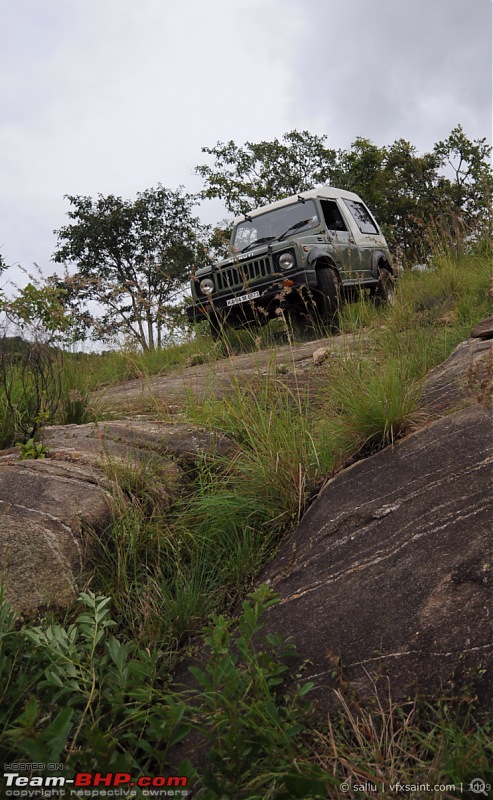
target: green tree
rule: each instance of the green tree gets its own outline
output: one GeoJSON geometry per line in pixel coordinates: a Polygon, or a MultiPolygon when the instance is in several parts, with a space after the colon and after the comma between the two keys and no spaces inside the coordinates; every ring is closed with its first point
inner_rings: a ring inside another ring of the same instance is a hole
{"type": "Polygon", "coordinates": [[[44,341],[46,343],[57,343],[69,344],[81,338],[76,321],[67,308],[66,299],[66,291],[58,285],[56,276],[41,279],[30,276],[31,280],[26,286],[18,290],[14,297],[3,300],[1,306],[7,319],[15,325],[28,340],[44,341]]]}
{"type": "Polygon", "coordinates": [[[337,166],[334,176],[335,185],[361,195],[372,209],[381,216],[385,211],[388,198],[384,169],[386,154],[385,148],[380,148],[369,140],[358,136],[347,151],[339,150],[337,156],[337,166]]]}
{"type": "Polygon", "coordinates": [[[120,197],[98,195],[97,199],[83,196],[66,196],[72,207],[68,213],[71,223],[54,232],[58,235],[57,248],[53,256],[54,261],[66,265],[67,273],[59,284],[67,293],[67,301],[82,324],[91,329],[93,338],[106,339],[122,334],[144,349],[153,349],[162,344],[167,328],[167,322],[174,299],[179,296],[186,280],[197,261],[206,257],[202,241],[204,229],[192,212],[196,197],[184,193],[181,187],[175,192],[159,185],[156,189],[152,188],[137,194],[136,200],[124,200],[120,197]],[[102,313],[89,313],[87,301],[95,301],[102,313]],[[68,275],[73,266],[76,272],[68,275]]]}
{"type": "Polygon", "coordinates": [[[471,141],[465,134],[460,124],[454,128],[448,138],[435,144],[434,153],[439,161],[440,167],[452,175],[451,179],[444,179],[440,187],[448,202],[448,206],[454,217],[454,221],[463,227],[466,233],[473,236],[483,236],[491,241],[492,229],[492,212],[493,178],[491,168],[491,155],[492,149],[485,138],[471,141]]]}
{"type": "Polygon", "coordinates": [[[230,141],[226,143],[218,142],[214,148],[202,147],[202,152],[215,157],[214,166],[198,165],[195,171],[203,178],[205,185],[201,197],[221,199],[229,212],[239,215],[257,207],[310,188],[318,184],[331,182],[336,160],[336,152],[325,147],[326,136],[317,136],[305,131],[299,132],[294,130],[285,134],[280,141],[253,143],[247,142],[241,147],[230,141]]]}
{"type": "Polygon", "coordinates": [[[430,242],[426,235],[431,220],[435,218],[440,201],[439,196],[439,161],[433,153],[418,154],[416,148],[408,141],[400,139],[384,149],[382,180],[384,186],[385,200],[382,206],[375,209],[375,214],[379,217],[392,249],[399,250],[405,264],[410,265],[423,261],[429,252],[430,242]]]}

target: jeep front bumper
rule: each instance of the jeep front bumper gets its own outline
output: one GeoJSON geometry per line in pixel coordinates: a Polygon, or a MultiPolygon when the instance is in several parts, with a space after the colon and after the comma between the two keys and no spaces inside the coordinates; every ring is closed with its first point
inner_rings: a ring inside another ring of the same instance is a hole
{"type": "Polygon", "coordinates": [[[262,321],[276,316],[276,309],[292,305],[302,305],[302,289],[316,289],[316,275],[315,270],[304,270],[293,274],[276,276],[276,280],[263,281],[216,297],[206,298],[186,308],[187,317],[190,322],[200,322],[212,317],[219,318],[224,321],[243,321],[247,323],[256,319],[262,321]]]}

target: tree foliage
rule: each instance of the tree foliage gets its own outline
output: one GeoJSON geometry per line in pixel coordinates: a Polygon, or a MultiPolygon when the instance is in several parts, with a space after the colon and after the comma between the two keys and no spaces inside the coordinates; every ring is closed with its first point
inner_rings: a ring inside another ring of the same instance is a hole
{"type": "MultiPolygon", "coordinates": [[[[10,326],[27,342],[43,343],[47,345],[70,345],[83,337],[83,332],[67,306],[67,294],[57,276],[45,277],[37,264],[31,273],[23,267],[18,268],[27,281],[23,287],[19,287],[12,281],[7,281],[8,290],[4,292],[0,287],[0,312],[2,312],[2,333],[5,340],[10,326]]],[[[0,258],[0,274],[9,267],[0,258]]]]}
{"type": "Polygon", "coordinates": [[[379,147],[366,138],[358,137],[347,150],[333,150],[326,146],[327,137],[294,131],[284,135],[282,141],[247,143],[241,148],[232,141],[201,150],[215,159],[213,166],[205,164],[197,166],[196,171],[204,180],[203,198],[221,198],[230,212],[240,215],[261,205],[325,183],[355,192],[363,197],[377,217],[393,249],[397,249],[406,263],[411,264],[424,259],[431,249],[430,228],[436,227],[435,234],[453,239],[459,237],[480,236],[487,230],[491,233],[491,198],[493,186],[489,161],[491,149],[485,139],[470,141],[461,127],[457,126],[446,139],[435,144],[431,152],[420,155],[410,142],[400,139],[388,146],[379,147]]]}
{"type": "Polygon", "coordinates": [[[452,179],[443,184],[443,189],[448,193],[449,201],[457,215],[462,215],[471,231],[478,230],[490,238],[492,231],[492,219],[491,208],[493,184],[490,159],[492,150],[485,138],[471,142],[461,127],[457,125],[446,140],[435,143],[434,152],[440,163],[440,167],[445,168],[452,174],[452,179]]]}
{"type": "Polygon", "coordinates": [[[72,208],[68,213],[71,223],[56,232],[58,239],[53,261],[66,264],[67,272],[60,284],[67,293],[67,300],[81,322],[90,329],[94,338],[107,339],[121,334],[145,349],[152,349],[162,343],[173,304],[197,259],[205,257],[201,235],[204,229],[191,212],[197,199],[181,190],[173,191],[159,185],[137,194],[136,200],[124,200],[120,197],[99,195],[96,199],[84,196],[67,196],[72,208]],[[89,312],[87,304],[90,300],[98,303],[102,313],[89,312]],[[68,274],[74,266],[76,273],[68,274]]]}
{"type": "Polygon", "coordinates": [[[283,136],[281,141],[253,143],[247,142],[241,148],[232,141],[225,143],[218,142],[214,148],[202,147],[202,152],[215,157],[213,168],[206,164],[197,166],[196,171],[206,181],[202,197],[222,199],[229,212],[239,215],[259,206],[330,181],[337,152],[325,148],[326,136],[317,136],[305,131],[291,131],[283,136]]]}
{"type": "Polygon", "coordinates": [[[42,341],[49,343],[58,342],[68,344],[82,337],[77,330],[76,321],[66,306],[66,293],[61,286],[56,285],[56,278],[51,277],[42,281],[36,278],[31,281],[12,298],[6,299],[1,302],[1,307],[9,321],[13,323],[29,340],[42,341]]]}

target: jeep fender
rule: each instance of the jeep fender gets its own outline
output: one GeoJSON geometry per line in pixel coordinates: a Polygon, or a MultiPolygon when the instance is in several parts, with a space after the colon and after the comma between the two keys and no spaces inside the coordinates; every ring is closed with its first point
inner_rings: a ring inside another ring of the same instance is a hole
{"type": "Polygon", "coordinates": [[[373,276],[377,281],[379,278],[379,268],[383,267],[389,271],[393,276],[394,272],[388,260],[387,256],[381,251],[376,251],[372,254],[370,263],[371,271],[373,276]]]}
{"type": "Polygon", "coordinates": [[[307,257],[307,262],[310,266],[315,267],[317,262],[324,266],[328,266],[332,268],[336,271],[337,275],[339,275],[339,271],[330,254],[328,250],[317,247],[313,247],[310,251],[307,257]]]}

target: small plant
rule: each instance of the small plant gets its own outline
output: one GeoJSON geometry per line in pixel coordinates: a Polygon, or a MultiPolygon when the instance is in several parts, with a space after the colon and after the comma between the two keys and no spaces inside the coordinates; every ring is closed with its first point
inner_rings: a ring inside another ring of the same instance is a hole
{"type": "Polygon", "coordinates": [[[266,585],[258,588],[242,605],[242,611],[238,620],[229,619],[222,615],[214,616],[204,635],[205,652],[198,665],[190,668],[198,687],[168,699],[166,710],[154,709],[150,717],[148,735],[151,741],[162,742],[163,718],[181,704],[180,728],[171,733],[175,741],[182,739],[193,729],[199,733],[205,744],[205,755],[198,785],[197,798],[248,800],[303,798],[325,798],[330,776],[308,758],[303,739],[312,706],[306,697],[313,687],[312,682],[300,685],[291,679],[288,664],[295,654],[294,648],[272,633],[261,639],[259,635],[265,623],[265,611],[278,600],[266,585]]]}
{"type": "Polygon", "coordinates": [[[126,642],[110,633],[115,625],[109,610],[110,599],[86,591],[78,598],[83,610],[68,626],[49,619],[41,626],[26,625],[18,630],[14,622],[14,616],[6,604],[0,607],[0,676],[3,680],[0,695],[1,710],[0,747],[5,756],[13,760],[26,759],[38,763],[63,762],[74,769],[86,769],[88,762],[103,767],[109,763],[120,769],[138,769],[146,764],[146,759],[138,744],[141,727],[129,725],[136,713],[151,704],[157,689],[156,666],[161,653],[143,651],[133,642],[126,642]],[[139,765],[135,759],[138,755],[143,756],[139,765]]]}
{"type": "Polygon", "coordinates": [[[48,451],[42,442],[37,442],[32,437],[24,443],[19,442],[17,445],[20,449],[20,456],[21,460],[40,459],[46,458],[48,451]]]}
{"type": "MultiPolygon", "coordinates": [[[[82,609],[73,622],[64,625],[49,619],[41,626],[16,627],[13,614],[5,603],[0,606],[0,699],[1,707],[0,746],[7,759],[18,760],[24,758],[38,763],[63,762],[72,769],[102,768],[109,763],[115,770],[160,772],[168,767],[172,748],[194,728],[204,737],[208,751],[198,797],[247,799],[324,798],[327,775],[308,758],[302,738],[309,719],[310,705],[305,698],[313,684],[298,685],[290,680],[287,661],[294,652],[272,633],[259,640],[265,612],[276,600],[265,585],[244,602],[239,621],[217,616],[205,632],[205,652],[193,672],[198,688],[169,692],[162,676],[160,651],[140,649],[137,644],[114,634],[115,623],[109,612],[110,599],[84,591],[78,599],[82,609]]],[[[180,774],[197,774],[190,763],[180,765],[180,774]]]]}

